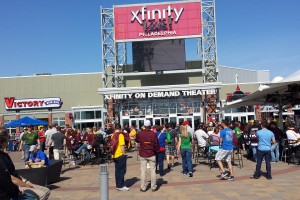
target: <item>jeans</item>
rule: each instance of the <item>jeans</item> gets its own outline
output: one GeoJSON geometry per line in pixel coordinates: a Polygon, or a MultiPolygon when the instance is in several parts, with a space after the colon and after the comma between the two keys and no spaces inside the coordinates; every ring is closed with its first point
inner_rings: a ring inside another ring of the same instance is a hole
{"type": "Polygon", "coordinates": [[[257,156],[256,171],[254,175],[254,176],[259,177],[261,176],[261,165],[264,157],[265,157],[266,167],[267,174],[267,178],[271,178],[271,151],[263,151],[257,150],[257,156]]]}
{"type": "Polygon", "coordinates": [[[48,150],[49,154],[49,159],[54,159],[54,151],[53,153],[54,146],[50,146],[48,150]]]}
{"type": "Polygon", "coordinates": [[[16,197],[11,198],[10,200],[45,200],[49,198],[50,194],[50,190],[46,187],[41,186],[37,185],[34,186],[37,188],[31,188],[23,187],[21,188],[25,191],[24,192],[23,194],[16,197]]]}
{"type": "Polygon", "coordinates": [[[164,163],[165,151],[160,151],[156,156],[156,169],[157,171],[157,166],[159,166],[159,172],[160,176],[163,176],[164,174],[164,163]]]}
{"type": "Polygon", "coordinates": [[[258,158],[257,157],[257,150],[258,146],[250,146],[252,147],[253,157],[255,160],[256,162],[258,158]]]}
{"type": "Polygon", "coordinates": [[[24,152],[24,160],[25,162],[29,161],[30,155],[30,154],[29,150],[31,145],[24,145],[24,150],[23,148],[24,152]]]}
{"type": "Polygon", "coordinates": [[[90,158],[90,154],[88,150],[87,149],[87,144],[85,143],[83,143],[79,148],[77,151],[79,155],[82,151],[83,150],[85,150],[86,159],[87,157],[89,159],[90,158]]]}
{"type": "Polygon", "coordinates": [[[279,142],[275,142],[277,143],[272,144],[271,149],[271,161],[273,162],[277,161],[275,162],[279,161],[279,154],[280,156],[279,151],[279,142]]]}
{"type": "Polygon", "coordinates": [[[192,154],[191,149],[181,149],[180,151],[182,158],[182,166],[183,172],[181,173],[185,174],[194,172],[193,171],[192,166],[192,154]]]}
{"type": "Polygon", "coordinates": [[[115,176],[116,186],[117,188],[121,188],[125,186],[124,183],[124,179],[126,172],[126,163],[127,157],[124,155],[121,156],[117,158],[114,158],[113,160],[115,164],[115,176]]]}
{"type": "Polygon", "coordinates": [[[40,151],[41,149],[44,153],[45,147],[45,143],[44,142],[40,142],[40,151]]]}
{"type": "Polygon", "coordinates": [[[156,175],[155,168],[156,160],[156,156],[154,156],[146,158],[142,157],[140,158],[141,168],[141,187],[144,191],[145,190],[147,186],[146,183],[146,172],[147,164],[148,162],[150,167],[151,173],[151,188],[157,187],[156,186],[156,175]]]}

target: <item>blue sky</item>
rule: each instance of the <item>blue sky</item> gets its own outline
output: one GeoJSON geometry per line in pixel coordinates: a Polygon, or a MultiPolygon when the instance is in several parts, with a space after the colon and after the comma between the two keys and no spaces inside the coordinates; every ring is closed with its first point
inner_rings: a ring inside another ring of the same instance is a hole
{"type": "MultiPolygon", "coordinates": [[[[100,19],[100,6],[109,7],[113,5],[137,3],[158,2],[165,2],[167,1],[138,0],[40,0],[0,0],[0,77],[6,77],[20,75],[32,75],[36,73],[43,73],[62,74],[96,72],[102,71],[101,62],[100,19]]],[[[284,1],[276,0],[216,0],[217,34],[217,43],[219,64],[222,65],[257,70],[270,70],[270,78],[277,76],[286,76],[300,69],[300,14],[299,10],[300,0],[288,0],[284,1]]]]}

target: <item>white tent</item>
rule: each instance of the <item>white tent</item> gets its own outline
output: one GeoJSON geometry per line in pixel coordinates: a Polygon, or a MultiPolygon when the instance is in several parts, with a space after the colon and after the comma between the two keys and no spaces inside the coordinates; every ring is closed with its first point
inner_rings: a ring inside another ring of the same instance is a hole
{"type": "Polygon", "coordinates": [[[279,106],[279,117],[281,122],[280,125],[281,129],[283,127],[282,122],[282,106],[287,104],[296,105],[300,104],[300,70],[299,70],[287,77],[277,82],[272,82],[259,86],[259,90],[247,96],[232,102],[227,103],[222,109],[224,110],[229,109],[236,107],[246,106],[253,105],[258,105],[271,104],[279,106]]]}

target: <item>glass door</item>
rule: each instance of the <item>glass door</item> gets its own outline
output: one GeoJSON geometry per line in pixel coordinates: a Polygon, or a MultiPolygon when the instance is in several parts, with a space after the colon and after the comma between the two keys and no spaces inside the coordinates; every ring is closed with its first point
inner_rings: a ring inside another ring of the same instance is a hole
{"type": "Polygon", "coordinates": [[[162,121],[160,117],[154,117],[153,120],[153,125],[157,125],[161,126],[162,125],[162,121]]]}
{"type": "Polygon", "coordinates": [[[157,125],[161,126],[165,124],[168,124],[169,122],[169,118],[167,117],[154,117],[153,120],[153,125],[157,125]]]}
{"type": "Polygon", "coordinates": [[[136,129],[141,130],[141,128],[144,124],[144,120],[146,119],[142,118],[144,119],[139,118],[135,118],[133,119],[129,119],[129,124],[130,126],[134,126],[136,129]]]}
{"type": "Polygon", "coordinates": [[[188,122],[189,120],[189,124],[194,130],[194,124],[193,117],[188,116],[190,117],[185,117],[181,116],[183,117],[177,117],[177,124],[182,125],[183,121],[187,120],[188,122]]]}

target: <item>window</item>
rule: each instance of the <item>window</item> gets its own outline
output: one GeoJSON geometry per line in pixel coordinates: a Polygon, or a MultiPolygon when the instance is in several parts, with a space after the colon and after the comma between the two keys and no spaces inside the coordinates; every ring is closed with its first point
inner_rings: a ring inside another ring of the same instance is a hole
{"type": "Polygon", "coordinates": [[[75,119],[79,119],[78,120],[81,118],[80,113],[79,111],[75,112],[74,111],[75,119]]]}
{"type": "Polygon", "coordinates": [[[231,110],[230,109],[226,109],[225,112],[226,113],[231,113],[231,110]]]}
{"type": "Polygon", "coordinates": [[[248,117],[248,121],[253,120],[254,120],[254,115],[249,115],[248,117]]]}
{"type": "Polygon", "coordinates": [[[64,127],[65,125],[65,117],[56,117],[58,118],[53,118],[52,120],[53,124],[57,124],[59,126],[64,127]]]}
{"type": "Polygon", "coordinates": [[[96,119],[101,119],[101,111],[95,111],[96,117],[96,119]]]}
{"type": "Polygon", "coordinates": [[[95,119],[95,115],[94,111],[81,111],[81,119],[95,119]]]}
{"type": "Polygon", "coordinates": [[[231,122],[231,116],[225,116],[225,120],[229,122],[231,122]]]}

